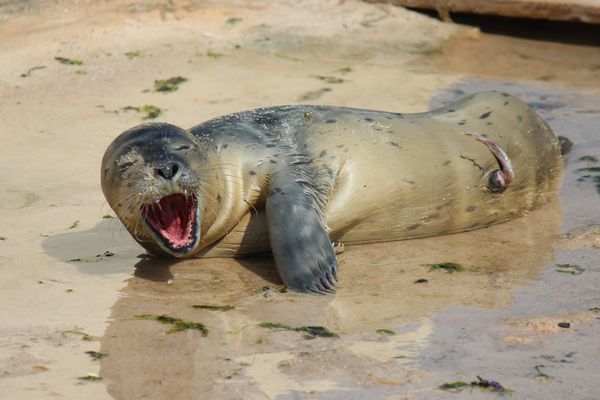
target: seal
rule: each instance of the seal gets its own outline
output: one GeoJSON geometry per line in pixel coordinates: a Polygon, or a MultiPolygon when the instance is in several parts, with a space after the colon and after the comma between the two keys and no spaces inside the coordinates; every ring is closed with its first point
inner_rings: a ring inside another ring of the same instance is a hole
{"type": "Polygon", "coordinates": [[[484,227],[518,217],[543,204],[557,190],[563,165],[558,139],[544,121],[522,101],[505,93],[481,92],[427,113],[406,114],[339,107],[303,105],[271,107],[225,115],[186,129],[165,123],[144,124],[125,131],[110,144],[102,160],[101,177],[102,189],[109,204],[137,242],[154,255],[176,257],[224,257],[271,251],[283,282],[296,291],[321,293],[334,291],[337,275],[337,263],[333,241],[348,245],[441,235],[484,227]]]}

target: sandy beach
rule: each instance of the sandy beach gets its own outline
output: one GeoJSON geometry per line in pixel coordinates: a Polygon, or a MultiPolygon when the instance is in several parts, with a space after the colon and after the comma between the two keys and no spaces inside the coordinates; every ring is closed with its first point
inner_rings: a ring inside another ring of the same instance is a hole
{"type": "Polygon", "coordinates": [[[467,385],[458,395],[439,389],[444,383],[477,381],[477,376],[500,383],[520,399],[597,399],[597,378],[600,356],[600,249],[600,48],[591,46],[493,35],[468,26],[446,23],[403,8],[355,1],[120,1],[57,0],[0,3],[0,298],[0,398],[13,399],[403,399],[490,398],[489,388],[467,385]],[[566,160],[564,181],[556,198],[523,218],[481,230],[435,238],[350,247],[340,257],[341,284],[335,296],[309,296],[283,291],[271,258],[187,260],[176,264],[147,258],[109,208],[100,189],[100,161],[108,144],[121,132],[144,121],[166,121],[186,128],[216,116],[242,110],[281,104],[325,104],[403,112],[423,112],[479,90],[503,90],[527,101],[560,134],[576,143],[566,160]],[[170,326],[139,315],[165,316],[202,323],[206,329],[166,333],[170,326]],[[323,337],[304,330],[268,329],[266,321],[292,327],[323,326],[336,336],[323,337]],[[447,260],[465,265],[462,272],[431,271],[423,265],[447,260]],[[155,82],[175,77],[186,78],[174,92],[156,92],[155,82]]]}

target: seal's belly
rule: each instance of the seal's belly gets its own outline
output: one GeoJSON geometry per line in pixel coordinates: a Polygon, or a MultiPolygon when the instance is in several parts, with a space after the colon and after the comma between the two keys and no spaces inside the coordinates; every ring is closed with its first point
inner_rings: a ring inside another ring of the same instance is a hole
{"type": "MultiPolygon", "coordinates": [[[[421,114],[400,114],[343,108],[316,107],[311,113],[309,127],[295,135],[315,164],[328,175],[334,177],[333,191],[329,194],[325,215],[330,238],[348,245],[432,236],[479,228],[520,216],[546,202],[556,191],[561,177],[562,161],[557,138],[544,121],[523,102],[511,96],[499,93],[478,93],[441,109],[421,114]],[[489,173],[499,168],[498,162],[487,147],[468,134],[476,133],[486,136],[498,144],[512,160],[515,178],[503,193],[492,193],[487,189],[489,173]]],[[[258,203],[217,245],[200,254],[204,256],[232,256],[267,251],[269,246],[264,211],[258,203]]]]}
{"type": "Polygon", "coordinates": [[[328,116],[329,121],[335,119],[335,123],[324,124],[312,130],[308,140],[323,166],[338,170],[338,180],[327,210],[327,220],[332,239],[351,244],[423,237],[468,230],[507,220],[523,214],[541,204],[557,189],[562,164],[557,139],[545,122],[520,100],[497,93],[482,93],[434,112],[410,115],[373,112],[359,112],[328,116]],[[498,163],[487,147],[466,134],[479,133],[495,141],[504,149],[512,161],[516,177],[504,193],[491,193],[487,188],[489,173],[498,168],[498,163]]]}

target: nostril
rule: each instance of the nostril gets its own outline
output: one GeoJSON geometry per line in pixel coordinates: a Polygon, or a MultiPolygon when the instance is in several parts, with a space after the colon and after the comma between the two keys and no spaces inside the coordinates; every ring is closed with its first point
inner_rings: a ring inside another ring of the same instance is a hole
{"type": "Polygon", "coordinates": [[[171,171],[172,175],[171,175],[172,177],[176,176],[179,171],[179,165],[177,163],[173,163],[171,167],[171,171]]]}
{"type": "Polygon", "coordinates": [[[155,171],[157,175],[167,180],[171,180],[172,179],[177,175],[180,170],[180,166],[175,162],[166,164],[157,167],[155,171]]]}

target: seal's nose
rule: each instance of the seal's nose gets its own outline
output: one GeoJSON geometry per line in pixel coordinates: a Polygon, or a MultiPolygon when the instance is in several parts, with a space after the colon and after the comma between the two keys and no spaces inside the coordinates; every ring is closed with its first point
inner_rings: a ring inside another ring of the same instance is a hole
{"type": "Polygon", "coordinates": [[[167,180],[171,180],[175,178],[179,174],[181,169],[179,164],[176,162],[170,162],[157,167],[155,170],[156,175],[161,177],[167,180]]]}

